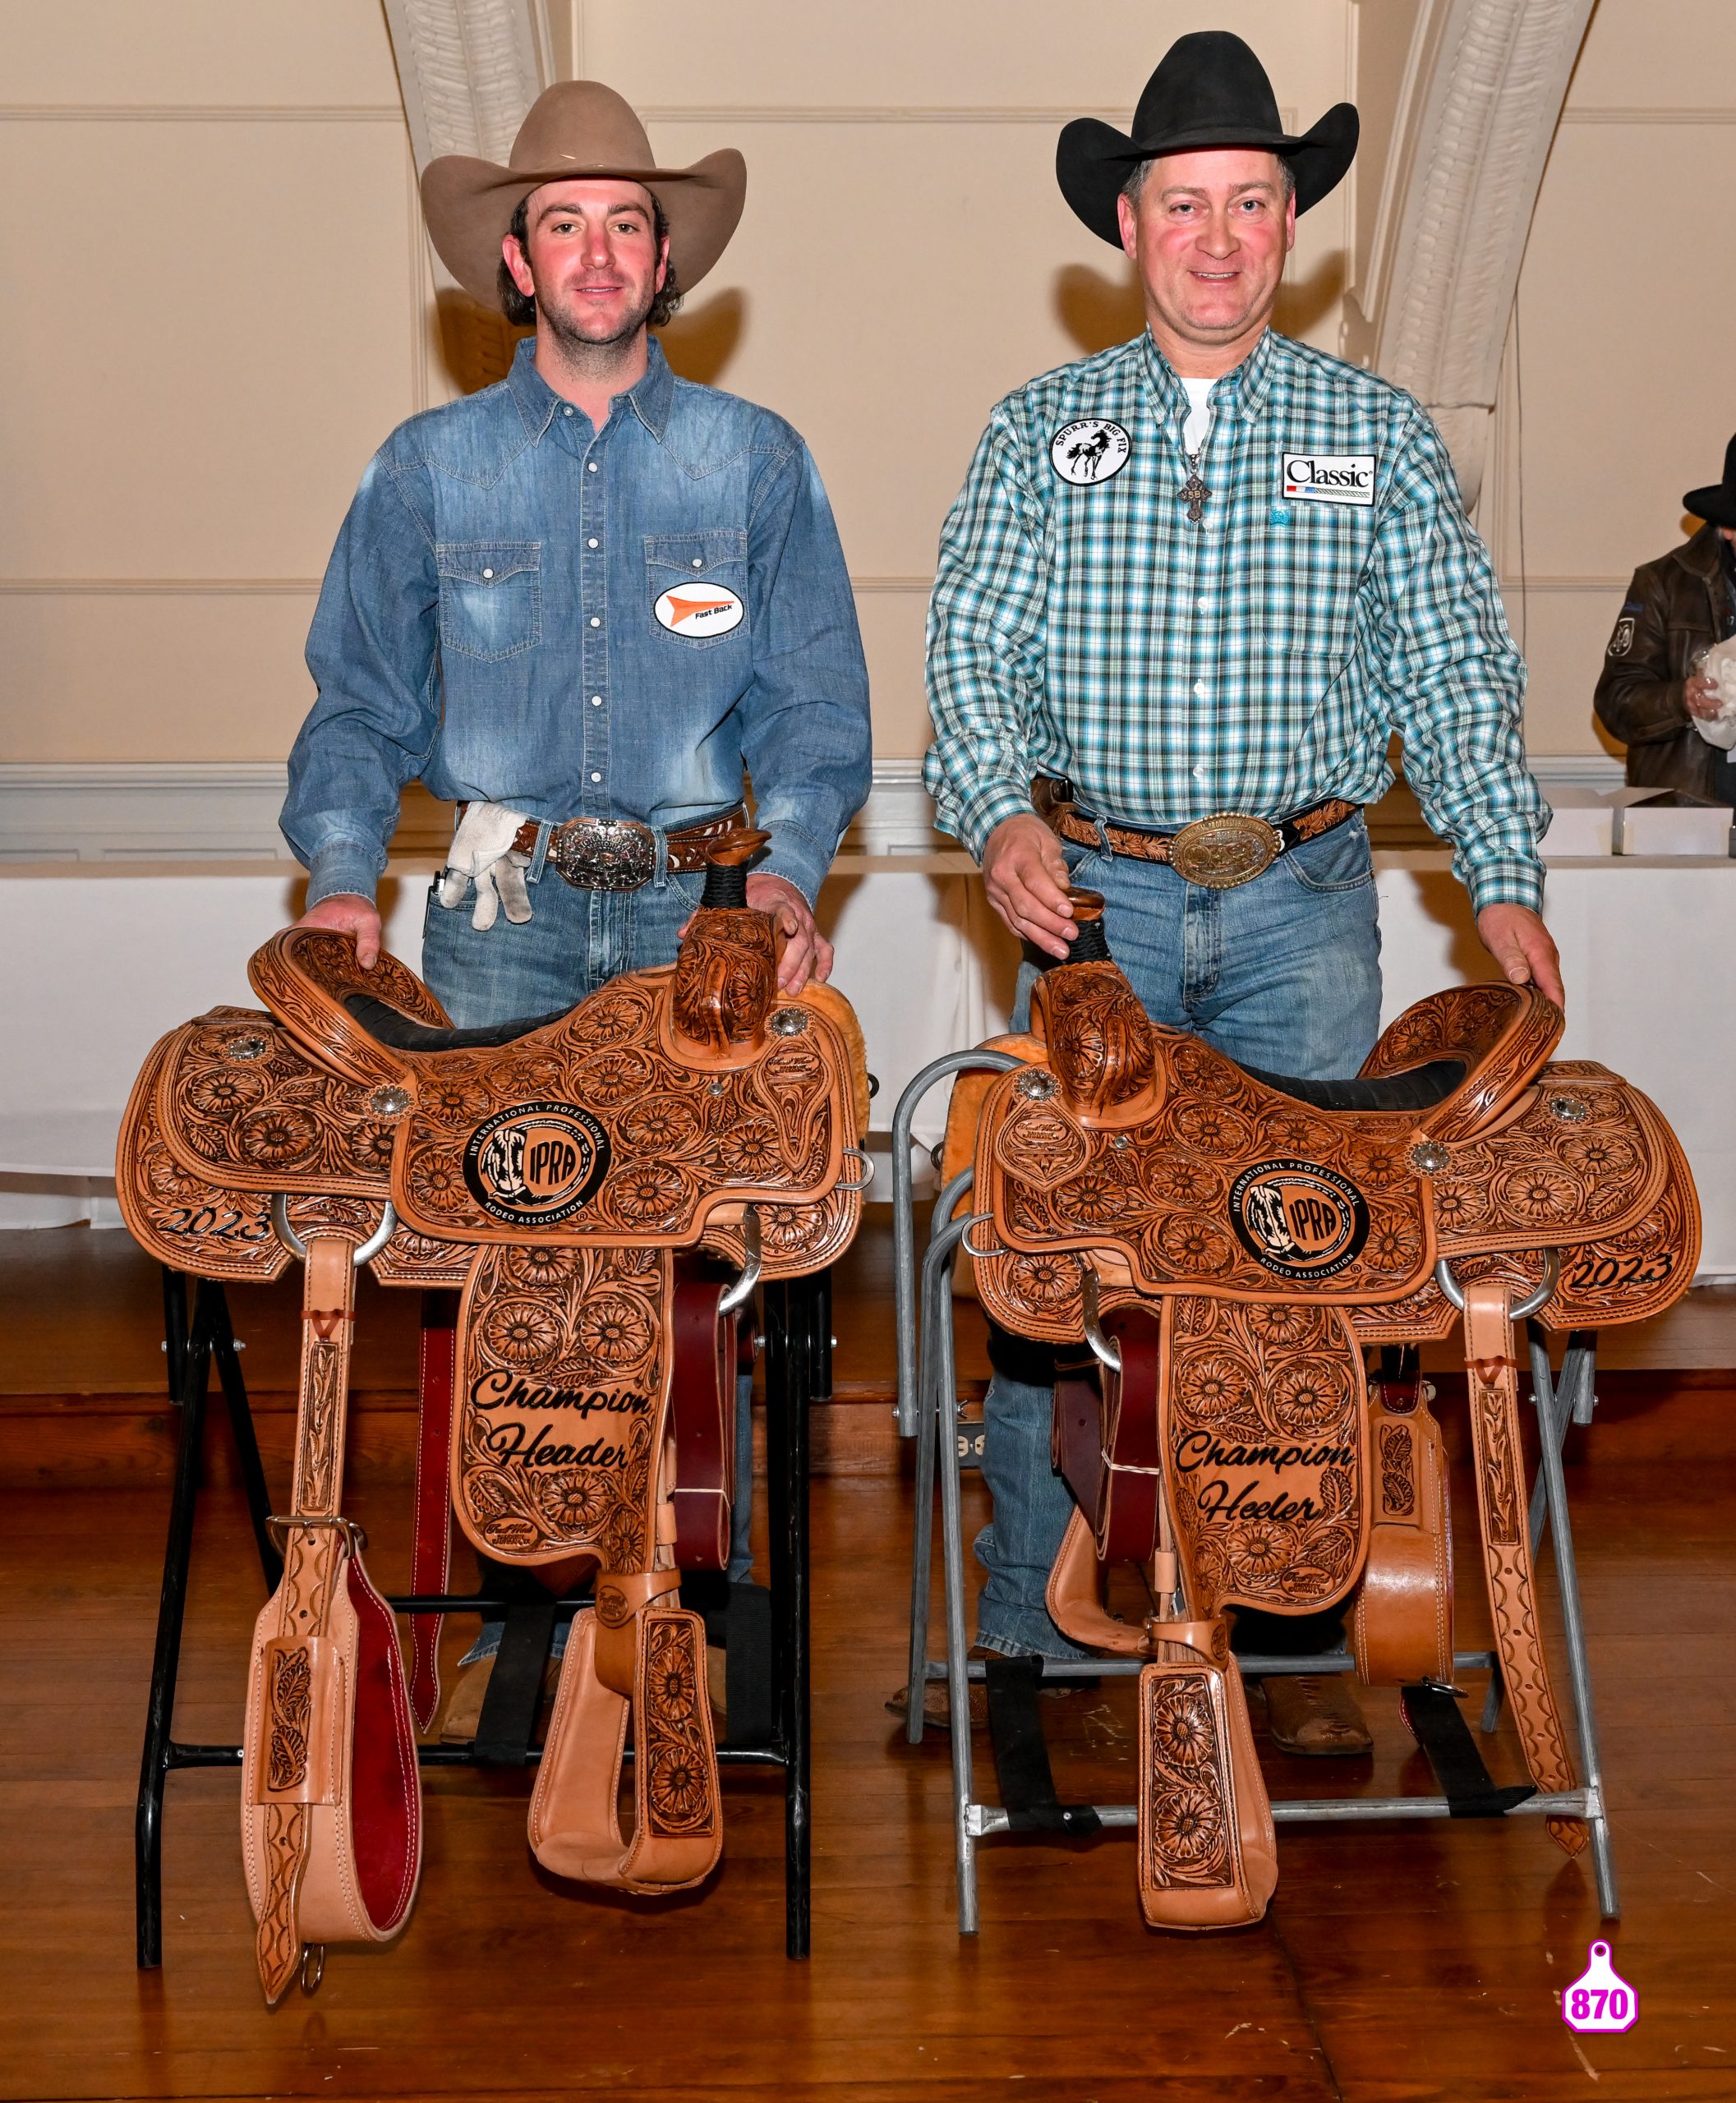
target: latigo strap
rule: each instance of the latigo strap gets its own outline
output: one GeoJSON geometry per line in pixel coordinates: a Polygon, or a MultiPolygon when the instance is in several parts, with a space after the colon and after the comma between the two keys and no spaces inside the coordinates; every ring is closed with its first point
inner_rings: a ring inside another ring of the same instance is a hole
{"type": "MultiPolygon", "coordinates": [[[[1464,1332],[1474,1459],[1490,1601],[1503,1678],[1531,1776],[1540,1791],[1555,1793],[1575,1788],[1573,1765],[1554,1695],[1536,1608],[1521,1439],[1510,1287],[1493,1279],[1465,1286],[1464,1332]]],[[[1553,1816],[1545,1821],[1551,1836],[1570,1855],[1582,1852],[1589,1837],[1582,1820],[1553,1816]]]]}
{"type": "Polygon", "coordinates": [[[246,1717],[242,1816],[244,1863],[257,1926],[256,1953],[266,2001],[274,2004],[303,1969],[309,1952],[334,1940],[385,1941],[398,1930],[413,1898],[420,1868],[420,1802],[414,1733],[394,1620],[361,1569],[358,1532],[340,1513],[355,1288],[354,1236],[315,1231],[306,1239],[302,1366],[292,1511],[282,1521],[284,1576],[256,1622],[246,1717]]]}

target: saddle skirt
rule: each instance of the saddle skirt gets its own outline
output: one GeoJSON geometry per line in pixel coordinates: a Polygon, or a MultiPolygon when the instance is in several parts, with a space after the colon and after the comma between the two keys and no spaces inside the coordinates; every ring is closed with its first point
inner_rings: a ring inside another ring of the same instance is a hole
{"type": "MultiPolygon", "coordinates": [[[[1451,1677],[1451,1564],[1441,1435],[1416,1385],[1370,1388],[1364,1346],[1443,1337],[1460,1315],[1436,1275],[1439,1263],[1465,1301],[1478,1484],[1497,1636],[1534,1782],[1548,1791],[1573,1788],[1532,1601],[1510,1311],[1559,1272],[1535,1318],[1556,1331],[1647,1319],[1687,1290],[1698,1256],[1698,1208],[1688,1165],[1667,1123],[1643,1093],[1598,1065],[1550,1062],[1562,1015],[1535,988],[1477,984],[1433,995],[1395,1021],[1352,1082],[1301,1083],[1242,1068],[1199,1039],[1152,1023],[1102,942],[1090,894],[1074,894],[1091,936],[1084,960],[1049,968],[1034,987],[1030,1036],[1001,1042],[1028,1063],[960,1091],[946,1150],[956,1160],[974,1125],[975,1286],[988,1316],[1009,1331],[1060,1346],[1053,1456],[1079,1504],[1050,1584],[1049,1610],[1066,1634],[1089,1646],[1149,1658],[1141,1725],[1181,1696],[1153,1691],[1157,1677],[1211,1681],[1188,1710],[1218,1786],[1221,1835],[1264,1829],[1236,1792],[1262,1787],[1241,1747],[1233,1659],[1208,1633],[1232,1605],[1304,1613],[1356,1596],[1354,1644],[1365,1673],[1387,1680],[1451,1677]],[[1145,1566],[1154,1596],[1178,1602],[1130,1631],[1103,1608],[1106,1566],[1123,1558],[1145,1566]]],[[[1161,1740],[1145,1730],[1141,1900],[1153,1924],[1197,1927],[1259,1917],[1261,1848],[1218,1850],[1227,1880],[1202,1907],[1175,1820],[1158,1812],[1161,1740]]],[[[1554,1819],[1550,1829],[1570,1850],[1584,1842],[1579,1820],[1554,1819]]]]}
{"type": "Polygon", "coordinates": [[[344,1402],[356,1263],[387,1285],[459,1287],[449,1484],[458,1524],[480,1551],[571,1584],[593,1571],[596,1605],[577,1616],[530,1817],[532,1848],[555,1872],[651,1894],[701,1882],[716,1862],[722,1834],[700,1618],[679,1605],[680,1567],[721,1567],[726,1554],[738,1348],[725,1289],[744,1266],[774,1280],[821,1269],[848,1245],[859,1224],[868,1084],[859,1031],[847,1002],[825,986],[781,995],[771,918],[734,904],[698,912],[675,965],[619,977],[567,1014],[489,1031],[456,1030],[428,989],[395,958],[362,972],[348,936],[302,928],[274,936],[249,966],[265,1012],[219,1008],[169,1034],[146,1059],[123,1125],[117,1183],[134,1237],[168,1266],[220,1279],[270,1280],[302,1249],[323,1282],[306,1311],[295,1506],[280,1523],[290,1567],[256,1637],[243,1826],[267,1993],[274,1999],[311,1944],[386,1938],[407,1917],[416,1875],[402,1838],[386,1907],[357,1903],[357,1868],[384,1827],[408,1835],[418,1783],[402,1674],[363,1669],[343,1618],[351,1593],[365,1587],[398,1657],[389,1614],[361,1573],[359,1538],[340,1515],[344,1402]],[[323,1838],[286,1808],[270,1750],[293,1740],[315,1747],[296,1786],[341,1809],[323,1838]],[[624,1838],[615,1805],[629,1721],[634,1719],[636,1823],[624,1838]],[[371,1783],[389,1742],[396,1797],[383,1820],[371,1783]],[[360,1833],[348,1807],[367,1797],[373,1822],[360,1833]]]}

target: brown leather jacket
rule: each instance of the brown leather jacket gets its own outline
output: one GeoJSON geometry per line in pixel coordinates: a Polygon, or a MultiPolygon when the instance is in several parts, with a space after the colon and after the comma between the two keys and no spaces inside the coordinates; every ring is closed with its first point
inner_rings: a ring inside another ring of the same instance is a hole
{"type": "Polygon", "coordinates": [[[1627,780],[1630,785],[1670,787],[1731,803],[1736,769],[1694,729],[1683,695],[1694,651],[1736,632],[1736,596],[1726,545],[1709,523],[1681,546],[1636,571],[1610,638],[1593,702],[1597,718],[1609,733],[1627,745],[1627,780]]]}

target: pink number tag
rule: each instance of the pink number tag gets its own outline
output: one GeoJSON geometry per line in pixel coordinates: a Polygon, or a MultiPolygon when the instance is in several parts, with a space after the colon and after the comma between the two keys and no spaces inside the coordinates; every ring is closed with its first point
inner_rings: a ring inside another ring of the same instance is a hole
{"type": "Polygon", "coordinates": [[[1562,1995],[1561,2012],[1565,2024],[1577,2033],[1626,2032],[1637,2019],[1637,1995],[1611,1967],[1609,1944],[1599,1940],[1589,1945],[1587,1970],[1562,1995]]]}

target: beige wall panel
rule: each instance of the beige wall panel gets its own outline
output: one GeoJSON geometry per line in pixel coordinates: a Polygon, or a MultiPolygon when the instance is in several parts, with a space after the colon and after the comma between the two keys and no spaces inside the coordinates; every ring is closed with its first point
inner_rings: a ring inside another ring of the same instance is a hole
{"type": "MultiPolygon", "coordinates": [[[[1200,0],[1155,8],[1146,0],[1094,0],[1089,8],[1065,8],[1042,0],[880,0],[870,5],[800,4],[800,0],[735,0],[723,28],[703,30],[687,0],[580,0],[580,62],[584,70],[648,107],[1038,107],[1130,113],[1148,74],[1174,38],[1201,29],[1232,29],[1254,44],[1271,72],[1279,103],[1304,108],[1307,123],[1344,92],[1347,0],[1200,0]]],[[[721,130],[711,143],[745,143],[721,130]]]]}
{"type": "Polygon", "coordinates": [[[401,109],[389,36],[377,0],[13,0],[0,7],[0,95],[5,105],[380,104],[401,109]]]}
{"type": "Polygon", "coordinates": [[[1526,562],[1532,575],[1627,573],[1679,539],[1683,490],[1717,478],[1733,423],[1730,286],[1707,247],[1703,214],[1674,205],[1727,193],[1736,122],[1728,126],[1568,126],[1558,134],[1534,224],[1521,286],[1526,562]]]}
{"type": "Polygon", "coordinates": [[[1569,110],[1591,106],[1692,108],[1728,104],[1736,76],[1736,9],[1726,0],[1600,0],[1591,21],[1569,91],[1569,110]]]}
{"type": "Polygon", "coordinates": [[[925,752],[932,734],[924,694],[923,662],[928,589],[925,584],[909,590],[859,592],[857,605],[871,685],[876,759],[915,757],[925,752]]]}
{"type": "MultiPolygon", "coordinates": [[[[812,444],[832,498],[852,571],[871,574],[931,573],[939,529],[994,401],[1034,375],[1136,334],[1143,318],[1126,262],[1075,220],[1054,184],[1049,140],[1030,126],[787,126],[764,127],[753,140],[754,174],[742,230],[666,338],[677,368],[767,404],[789,417],[812,444]],[[860,202],[846,239],[820,240],[805,202],[822,165],[840,196],[860,202]]],[[[1342,221],[1325,208],[1302,223],[1297,293],[1287,310],[1313,339],[1335,346],[1342,269],[1342,221]]],[[[712,127],[669,124],[659,128],[664,150],[687,159],[716,141],[712,127]]]]}
{"type": "Polygon", "coordinates": [[[0,757],[7,762],[269,761],[283,759],[314,694],[301,655],[314,603],[312,595],[21,595],[0,593],[0,663],[4,665],[7,699],[0,734],[0,757]]]}
{"type": "Polygon", "coordinates": [[[362,466],[412,400],[412,279],[407,145],[400,131],[384,125],[229,122],[0,124],[0,178],[9,203],[0,235],[0,280],[15,289],[11,322],[0,342],[1,576],[317,576],[362,466]],[[107,168],[111,237],[52,306],[45,296],[40,232],[67,215],[71,166],[107,168]]]}
{"type": "Polygon", "coordinates": [[[1592,755],[1607,749],[1596,728],[1591,698],[1603,662],[1605,651],[1623,597],[1624,578],[1612,587],[1588,590],[1531,589],[1522,608],[1517,580],[1508,581],[1503,595],[1515,641],[1525,633],[1529,682],[1526,711],[1526,742],[1531,753],[1546,756],[1592,755]]]}

